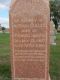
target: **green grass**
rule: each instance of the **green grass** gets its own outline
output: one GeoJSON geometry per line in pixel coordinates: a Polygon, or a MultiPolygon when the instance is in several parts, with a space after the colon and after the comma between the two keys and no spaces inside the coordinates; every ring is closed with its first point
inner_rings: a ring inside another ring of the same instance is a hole
{"type": "Polygon", "coordinates": [[[51,79],[54,80],[60,80],[60,34],[57,34],[57,38],[56,41],[57,45],[55,46],[51,46],[51,50],[50,59],[50,71],[51,79]]]}
{"type": "Polygon", "coordinates": [[[1,34],[0,32],[0,80],[11,80],[11,73],[10,60],[10,45],[9,47],[10,43],[9,34],[1,34]]]}
{"type": "MultiPolygon", "coordinates": [[[[11,73],[10,60],[10,46],[9,48],[10,43],[9,34],[1,34],[0,32],[0,80],[11,80],[11,73]]],[[[57,45],[55,46],[51,46],[51,50],[50,59],[50,70],[51,80],[60,80],[60,34],[57,34],[57,41],[56,39],[57,45]]]]}

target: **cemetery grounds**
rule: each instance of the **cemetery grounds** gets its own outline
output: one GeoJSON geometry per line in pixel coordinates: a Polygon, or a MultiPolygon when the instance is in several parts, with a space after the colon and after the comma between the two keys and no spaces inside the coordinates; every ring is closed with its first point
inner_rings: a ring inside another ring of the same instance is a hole
{"type": "MultiPolygon", "coordinates": [[[[0,33],[0,80],[11,80],[11,71],[10,58],[11,53],[10,52],[10,37],[8,33],[6,33],[2,34],[4,33],[0,33]]],[[[50,70],[51,80],[60,80],[60,33],[56,34],[57,38],[56,41],[57,45],[53,46],[51,46],[50,55],[50,70]]]]}

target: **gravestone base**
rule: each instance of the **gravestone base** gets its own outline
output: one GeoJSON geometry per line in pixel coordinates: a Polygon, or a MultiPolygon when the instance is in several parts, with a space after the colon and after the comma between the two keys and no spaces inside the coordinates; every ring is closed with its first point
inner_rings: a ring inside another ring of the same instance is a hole
{"type": "Polygon", "coordinates": [[[50,75],[49,76],[49,80],[51,80],[50,75]]]}
{"type": "MultiPolygon", "coordinates": [[[[33,78],[16,78],[13,80],[45,80],[45,79],[33,78]]],[[[50,76],[49,75],[49,80],[51,80],[50,76]]]]}
{"type": "MultiPolygon", "coordinates": [[[[14,78],[14,80],[44,80],[46,79],[36,78],[14,78]]],[[[51,80],[50,75],[49,76],[49,80],[51,80]]]]}
{"type": "MultiPolygon", "coordinates": [[[[45,80],[45,79],[33,78],[17,78],[15,79],[13,80],[45,80]]],[[[49,78],[49,80],[50,80],[50,79],[49,78]]]]}

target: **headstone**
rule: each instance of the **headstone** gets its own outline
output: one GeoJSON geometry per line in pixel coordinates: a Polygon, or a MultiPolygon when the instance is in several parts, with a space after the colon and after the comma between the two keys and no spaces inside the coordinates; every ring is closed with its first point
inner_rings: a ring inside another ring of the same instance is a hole
{"type": "Polygon", "coordinates": [[[52,45],[56,45],[56,33],[55,26],[52,20],[50,22],[51,26],[50,27],[50,44],[52,45]]]}
{"type": "Polygon", "coordinates": [[[49,52],[49,36],[50,38],[49,33],[49,19],[50,21],[49,16],[50,16],[49,11],[49,1],[47,0],[13,0],[10,10],[10,22],[11,38],[11,45],[12,55],[11,53],[12,60],[11,58],[12,66],[11,64],[12,68],[12,80],[48,80],[49,74],[49,56],[48,58],[49,52]]]}

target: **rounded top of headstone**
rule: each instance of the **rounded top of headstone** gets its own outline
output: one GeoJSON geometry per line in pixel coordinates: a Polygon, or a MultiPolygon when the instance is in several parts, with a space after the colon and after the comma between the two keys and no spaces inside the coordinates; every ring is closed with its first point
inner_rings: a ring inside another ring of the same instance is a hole
{"type": "Polygon", "coordinates": [[[38,12],[38,16],[41,12],[43,14],[47,14],[49,9],[49,0],[14,0],[11,2],[10,11],[15,13],[20,12],[19,14],[22,13],[24,13],[24,16],[27,12],[29,14],[33,13],[31,14],[37,14],[38,12]],[[28,7],[27,8],[27,6],[28,6],[28,7]]]}
{"type": "Polygon", "coordinates": [[[34,20],[32,19],[36,20],[39,19],[39,22],[41,17],[42,21],[44,20],[44,23],[47,23],[49,18],[49,1],[47,0],[14,0],[10,3],[12,3],[10,9],[10,16],[11,14],[13,19],[14,17],[14,20],[17,19],[19,20],[15,23],[19,22],[18,23],[20,22],[18,21],[23,22],[28,22],[26,21],[30,22],[34,20]]]}
{"type": "MultiPolygon", "coordinates": [[[[12,0],[11,2],[10,9],[16,8],[14,7],[18,4],[17,3],[21,4],[21,2],[26,2],[26,3],[30,2],[33,3],[37,3],[38,1],[39,5],[41,3],[46,5],[43,5],[48,7],[49,1],[50,0],[18,0],[20,1],[16,0],[12,0]]],[[[20,8],[20,5],[19,6],[20,8]]]]}

